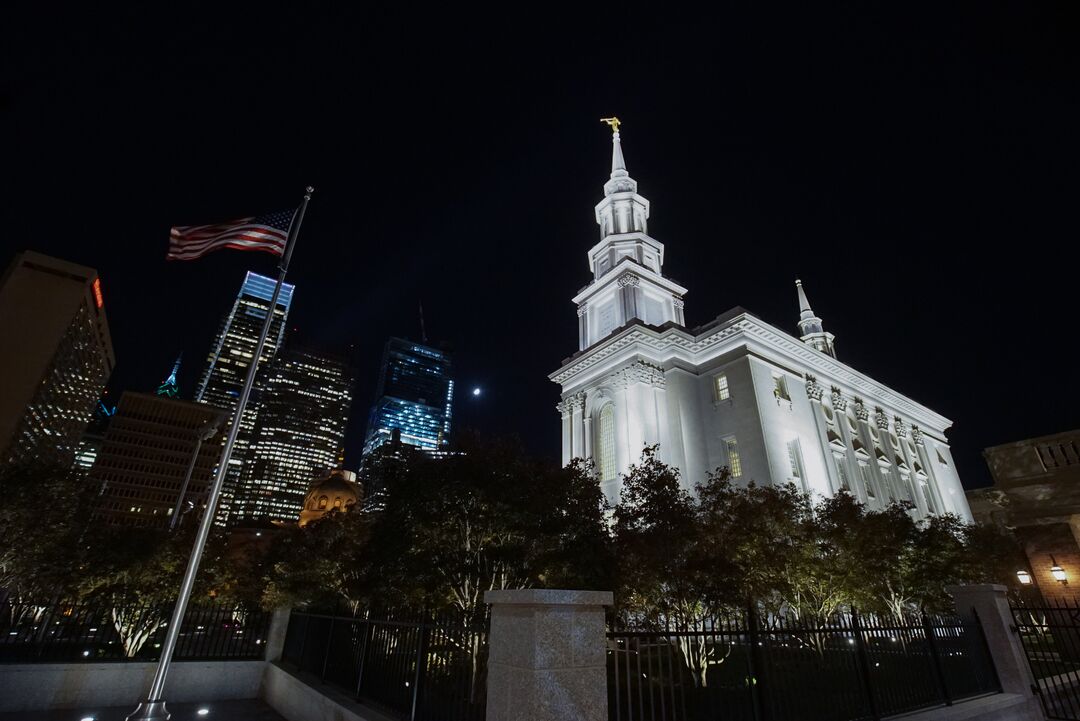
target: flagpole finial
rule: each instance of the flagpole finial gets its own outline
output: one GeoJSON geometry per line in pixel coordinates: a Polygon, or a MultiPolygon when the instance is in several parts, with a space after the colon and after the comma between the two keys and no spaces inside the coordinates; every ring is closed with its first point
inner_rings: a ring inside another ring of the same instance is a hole
{"type": "Polygon", "coordinates": [[[314,192],[314,188],[311,186],[307,186],[306,189],[306,194],[310,195],[314,192]]]}

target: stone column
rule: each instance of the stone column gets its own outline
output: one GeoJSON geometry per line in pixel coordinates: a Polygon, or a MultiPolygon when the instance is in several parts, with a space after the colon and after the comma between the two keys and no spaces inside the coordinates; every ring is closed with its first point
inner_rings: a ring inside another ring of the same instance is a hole
{"type": "Polygon", "coordinates": [[[285,642],[287,629],[289,624],[291,611],[291,607],[278,607],[272,613],[270,625],[264,647],[264,660],[268,662],[275,662],[281,659],[285,642]]]}
{"type": "Polygon", "coordinates": [[[953,597],[958,614],[965,619],[971,619],[977,614],[1004,693],[1011,693],[1033,698],[1033,679],[1019,635],[1014,631],[1014,622],[1009,606],[1005,586],[997,584],[975,584],[946,587],[947,592],[953,597]]]}
{"type": "Polygon", "coordinates": [[[484,601],[491,605],[486,721],[607,721],[605,606],[613,604],[612,592],[538,589],[486,591],[484,601]]]}
{"type": "Polygon", "coordinates": [[[572,429],[570,403],[567,399],[556,404],[556,409],[560,414],[562,426],[562,466],[567,465],[573,457],[572,438],[572,429]]]}

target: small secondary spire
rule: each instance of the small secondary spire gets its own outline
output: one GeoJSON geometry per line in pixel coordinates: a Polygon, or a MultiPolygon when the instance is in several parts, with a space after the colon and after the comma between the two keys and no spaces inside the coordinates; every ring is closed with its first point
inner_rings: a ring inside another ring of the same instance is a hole
{"type": "Polygon", "coordinates": [[[824,331],[822,320],[816,316],[812,310],[805,291],[800,279],[796,279],[796,283],[800,314],[798,326],[802,341],[814,348],[835,358],[834,336],[824,331]]]}

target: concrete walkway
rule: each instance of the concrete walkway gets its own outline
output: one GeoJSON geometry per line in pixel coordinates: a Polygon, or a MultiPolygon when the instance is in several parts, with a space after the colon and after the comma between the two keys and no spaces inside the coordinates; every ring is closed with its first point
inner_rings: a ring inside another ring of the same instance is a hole
{"type": "MultiPolygon", "coordinates": [[[[166,704],[172,715],[172,721],[285,721],[287,720],[262,701],[250,700],[208,702],[204,704],[166,704]],[[205,715],[198,715],[199,708],[205,708],[210,711],[205,715]]],[[[122,721],[135,709],[133,705],[124,707],[73,709],[44,712],[26,712],[0,713],[0,721],[80,721],[89,717],[97,721],[122,721]]]]}

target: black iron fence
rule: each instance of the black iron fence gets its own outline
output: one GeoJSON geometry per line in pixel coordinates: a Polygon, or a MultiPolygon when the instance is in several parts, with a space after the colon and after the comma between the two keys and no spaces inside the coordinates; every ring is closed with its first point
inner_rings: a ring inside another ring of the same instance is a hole
{"type": "Polygon", "coordinates": [[[1062,719],[1068,721],[1080,721],[1080,604],[1063,601],[1045,601],[1040,599],[1033,602],[1014,602],[1011,606],[1013,618],[1035,680],[1035,689],[1040,698],[1045,715],[1050,719],[1062,719]]]}
{"type": "Polygon", "coordinates": [[[891,618],[864,617],[852,612],[823,623],[797,623],[778,618],[761,621],[754,612],[710,619],[690,627],[670,626],[616,630],[608,633],[608,680],[609,718],[618,721],[723,719],[727,721],[838,721],[873,719],[1001,691],[980,624],[946,616],[891,618]]]}
{"type": "Polygon", "coordinates": [[[415,721],[482,721],[485,715],[486,694],[487,616],[468,621],[459,614],[398,611],[382,612],[365,610],[353,615],[324,614],[295,611],[290,616],[282,660],[298,670],[316,674],[322,680],[366,703],[404,719],[415,721]]]}
{"type": "MultiPolygon", "coordinates": [[[[158,659],[172,609],[172,605],[120,606],[115,607],[72,604],[44,604],[17,603],[0,606],[0,663],[129,661],[150,661],[158,659]]],[[[233,606],[188,606],[179,635],[173,660],[241,660],[262,658],[270,623],[270,614],[262,611],[244,611],[233,606]]]]}

